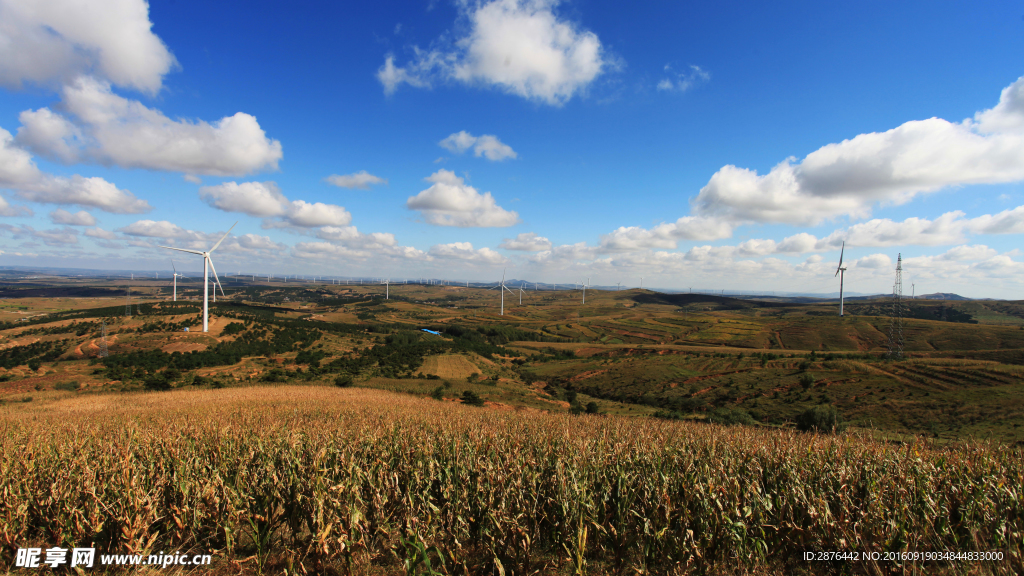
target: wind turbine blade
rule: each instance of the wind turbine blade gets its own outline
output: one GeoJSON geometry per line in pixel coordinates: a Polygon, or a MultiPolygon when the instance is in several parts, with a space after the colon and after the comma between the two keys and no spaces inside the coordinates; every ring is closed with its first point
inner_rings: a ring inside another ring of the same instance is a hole
{"type": "Polygon", "coordinates": [[[513,292],[508,288],[506,286],[502,286],[502,288],[503,288],[511,294],[514,295],[514,292],[513,292]]]}
{"type": "Polygon", "coordinates": [[[230,233],[232,229],[236,226],[238,222],[236,221],[232,226],[225,234],[208,252],[211,252],[215,250],[223,241],[230,233]]]}
{"type": "Polygon", "coordinates": [[[221,285],[220,284],[218,276],[211,258],[207,255],[207,259],[209,263],[210,267],[215,279],[216,285],[221,288],[222,296],[226,296],[221,285]]]}
{"type": "Polygon", "coordinates": [[[171,260],[172,266],[173,271],[174,269],[174,273],[176,273],[176,267],[175,269],[173,260],[171,260]]]}
{"type": "Polygon", "coordinates": [[[203,255],[203,252],[199,251],[184,249],[173,247],[158,245],[159,247],[169,249],[185,252],[199,255],[203,255]]]}
{"type": "Polygon", "coordinates": [[[845,241],[844,241],[842,246],[840,259],[839,264],[837,268],[836,275],[838,275],[839,271],[842,266],[843,257],[845,249],[845,241]]]}
{"type": "Polygon", "coordinates": [[[504,286],[504,282],[506,269],[503,269],[502,286],[504,286]]]}

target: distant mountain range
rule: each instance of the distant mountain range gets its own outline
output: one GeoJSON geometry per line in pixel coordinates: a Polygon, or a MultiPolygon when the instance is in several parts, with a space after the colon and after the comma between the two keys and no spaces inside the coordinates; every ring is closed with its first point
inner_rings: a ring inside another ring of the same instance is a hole
{"type": "MultiPolygon", "coordinates": [[[[760,293],[754,291],[704,290],[684,290],[648,287],[644,289],[667,294],[689,294],[742,299],[764,299],[791,302],[804,302],[839,300],[839,293],[809,293],[768,291],[760,293]]],[[[49,276],[108,278],[115,277],[129,277],[134,273],[137,280],[153,279],[154,271],[109,270],[15,266],[0,266],[0,278],[30,274],[49,276]]],[[[575,283],[552,283],[536,282],[520,279],[507,279],[505,284],[511,287],[524,286],[524,290],[563,290],[580,287],[575,283]]],[[[991,300],[991,298],[972,299],[953,293],[940,293],[917,295],[917,299],[938,300],[991,300]]],[[[868,300],[891,297],[891,294],[867,294],[852,292],[847,292],[844,299],[850,301],[868,300]]],[[[635,286],[599,285],[591,285],[588,289],[608,291],[635,289],[635,286]]],[[[355,281],[360,280],[371,282],[377,281],[368,277],[346,276],[317,276],[329,281],[333,278],[355,281]]],[[[469,286],[493,286],[499,282],[482,282],[470,281],[469,286]]],[[[159,280],[169,279],[171,271],[161,271],[159,280]]],[[[450,285],[462,285],[465,281],[451,281],[450,285]]],[[[409,282],[420,282],[420,278],[409,279],[409,282]]],[[[222,275],[226,278],[234,275],[228,272],[222,275]]],[[[393,284],[403,280],[394,279],[393,284]]],[[[909,299],[910,295],[904,294],[905,298],[909,299]]],[[[296,275],[287,275],[289,279],[296,275]]],[[[434,279],[436,284],[440,279],[434,279]]]]}

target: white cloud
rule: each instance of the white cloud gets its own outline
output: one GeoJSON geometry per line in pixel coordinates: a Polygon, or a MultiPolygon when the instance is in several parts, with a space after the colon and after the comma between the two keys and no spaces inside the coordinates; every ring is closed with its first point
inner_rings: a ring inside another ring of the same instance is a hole
{"type": "Polygon", "coordinates": [[[673,223],[663,223],[649,230],[639,227],[621,227],[608,234],[601,235],[601,250],[607,252],[626,252],[654,248],[675,249],[679,240],[715,240],[729,237],[732,233],[732,225],[722,219],[686,216],[673,223]]]}
{"type": "Polygon", "coordinates": [[[274,182],[249,182],[237,183],[232,181],[217,185],[201,187],[199,191],[200,198],[211,206],[227,212],[238,212],[257,217],[271,217],[284,215],[287,211],[289,202],[274,182]]]}
{"type": "Polygon", "coordinates": [[[550,249],[539,252],[529,258],[529,261],[540,264],[566,264],[578,261],[593,260],[598,255],[598,249],[587,245],[585,242],[574,243],[576,244],[555,246],[550,249]]]}
{"type": "Polygon", "coordinates": [[[986,234],[1019,234],[1024,233],[1024,205],[1013,209],[1004,211],[994,215],[985,215],[972,219],[969,224],[969,228],[972,232],[986,234]]]}
{"type": "Polygon", "coordinates": [[[284,251],[288,246],[275,242],[268,237],[249,233],[234,237],[229,237],[218,247],[217,251],[224,253],[240,253],[264,255],[268,253],[284,251]]]}
{"type": "Polygon", "coordinates": [[[190,232],[168,221],[155,221],[146,219],[137,221],[127,226],[120,228],[119,231],[129,236],[159,238],[165,239],[182,238],[189,236],[190,232]]]}
{"type": "Polygon", "coordinates": [[[339,259],[358,260],[364,261],[373,259],[374,263],[381,259],[402,260],[410,260],[418,262],[428,262],[433,259],[423,251],[408,246],[391,246],[371,245],[356,248],[325,241],[318,242],[304,242],[296,244],[292,249],[292,254],[296,257],[306,259],[335,262],[339,259]]]}
{"type": "Polygon", "coordinates": [[[397,242],[393,234],[389,233],[377,233],[363,234],[354,226],[345,226],[341,227],[333,226],[324,226],[318,230],[316,235],[320,238],[342,245],[350,247],[367,247],[396,246],[397,242]]]}
{"type": "Polygon", "coordinates": [[[83,210],[76,213],[71,213],[62,209],[57,209],[49,214],[51,221],[55,224],[61,224],[79,226],[94,226],[97,222],[96,218],[89,213],[83,210]]]}
{"type": "Polygon", "coordinates": [[[117,238],[117,236],[114,232],[105,230],[100,228],[92,228],[85,230],[84,235],[90,237],[105,240],[113,240],[117,238]]]}
{"type": "Polygon", "coordinates": [[[27,225],[13,226],[6,224],[0,224],[0,229],[12,235],[13,238],[18,239],[30,238],[35,240],[39,240],[50,246],[64,246],[78,244],[79,240],[78,235],[78,231],[70,228],[43,230],[36,230],[32,227],[27,225]]]}
{"type": "Polygon", "coordinates": [[[344,207],[318,202],[309,203],[302,200],[294,200],[283,218],[284,222],[289,225],[304,228],[326,226],[345,226],[351,222],[351,215],[344,207]]]}
{"type": "Polygon", "coordinates": [[[849,263],[849,267],[856,268],[883,269],[895,269],[892,260],[888,255],[882,254],[873,254],[853,261],[849,263]]]}
{"type": "Polygon", "coordinates": [[[553,105],[561,105],[586,88],[604,70],[614,65],[606,56],[597,35],[557,16],[554,12],[559,0],[497,0],[484,3],[459,3],[468,24],[468,31],[452,42],[428,51],[416,49],[413,61],[403,68],[395,66],[393,56],[389,55],[377,75],[389,95],[402,83],[427,88],[435,78],[449,79],[472,85],[493,86],[511,94],[553,105]]]}
{"type": "Polygon", "coordinates": [[[975,122],[969,119],[957,124],[936,118],[908,122],[887,132],[863,134],[837,144],[829,144],[811,153],[799,163],[793,158],[786,159],[765,175],[729,165],[715,173],[693,202],[694,212],[699,215],[721,217],[737,222],[769,222],[799,224],[813,224],[842,215],[865,218],[876,203],[902,204],[917,195],[954,185],[1008,182],[1024,180],[1024,121],[1020,120],[1024,106],[1024,80],[1024,76],[1003,92],[996,108],[978,113],[975,122]]]}
{"type": "Polygon", "coordinates": [[[508,211],[498,206],[490,192],[481,194],[474,188],[465,184],[464,180],[450,171],[442,169],[424,180],[433,183],[430,187],[407,200],[407,208],[419,211],[428,223],[441,226],[474,227],[505,227],[514,225],[520,221],[517,212],[508,211]]]}
{"type": "Polygon", "coordinates": [[[454,153],[462,153],[472,147],[476,157],[483,156],[492,161],[499,161],[510,158],[517,158],[517,153],[509,146],[503,143],[495,135],[483,135],[478,137],[464,131],[452,134],[439,142],[440,146],[454,153]]]}
{"type": "Polygon", "coordinates": [[[690,65],[688,69],[682,72],[678,72],[672,69],[671,65],[666,65],[664,69],[667,76],[657,83],[658,91],[666,91],[685,92],[698,85],[708,82],[710,79],[710,74],[698,66],[694,65],[690,65]]]}
{"type": "Polygon", "coordinates": [[[471,243],[467,242],[457,242],[453,243],[433,245],[429,250],[429,254],[436,258],[494,265],[505,263],[507,259],[499,253],[489,248],[474,249],[471,243]]]}
{"type": "Polygon", "coordinates": [[[281,193],[275,182],[249,182],[237,183],[232,181],[213,186],[201,187],[199,191],[200,198],[211,206],[227,212],[240,212],[251,216],[267,218],[264,222],[264,228],[293,227],[306,228],[324,226],[344,226],[350,223],[351,215],[344,207],[317,202],[311,203],[301,200],[289,200],[281,193]]]}
{"type": "Polygon", "coordinates": [[[101,76],[115,84],[153,94],[161,88],[163,76],[176,65],[176,61],[159,37],[152,33],[146,0],[105,0],[100,10],[92,3],[69,0],[52,0],[41,2],[18,0],[0,0],[0,85],[18,90],[25,83],[45,84],[65,82],[80,74],[89,73],[101,76]]]}
{"type": "Polygon", "coordinates": [[[339,187],[348,188],[369,189],[370,185],[387,184],[387,180],[371,174],[364,170],[353,174],[343,175],[332,175],[324,179],[329,183],[339,187]]]}
{"type": "Polygon", "coordinates": [[[551,250],[552,244],[548,238],[540,236],[532,232],[527,233],[521,233],[514,239],[510,239],[506,238],[498,247],[508,250],[525,251],[530,251],[535,252],[545,250],[551,250]]]}
{"type": "Polygon", "coordinates": [[[34,215],[33,211],[23,206],[13,206],[8,203],[6,199],[0,196],[0,217],[13,217],[30,216],[34,215]]]}
{"type": "Polygon", "coordinates": [[[93,207],[112,213],[135,214],[150,211],[151,207],[146,201],[136,198],[131,192],[119,189],[113,184],[99,177],[88,178],[77,175],[69,177],[60,177],[45,173],[38,169],[29,153],[15,145],[10,133],[0,127],[0,187],[14,190],[20,198],[33,202],[57,204],[74,204],[93,207]]]}
{"type": "Polygon", "coordinates": [[[17,134],[18,143],[42,156],[66,163],[88,161],[125,167],[182,172],[193,177],[199,174],[225,176],[246,174],[268,169],[275,170],[283,154],[280,141],[268,139],[254,116],[240,112],[211,123],[200,120],[173,120],[137,101],[126,99],[113,93],[109,84],[84,75],[63,88],[63,97],[58,108],[67,115],[58,114],[46,108],[23,111],[19,117],[22,125],[17,134]]]}

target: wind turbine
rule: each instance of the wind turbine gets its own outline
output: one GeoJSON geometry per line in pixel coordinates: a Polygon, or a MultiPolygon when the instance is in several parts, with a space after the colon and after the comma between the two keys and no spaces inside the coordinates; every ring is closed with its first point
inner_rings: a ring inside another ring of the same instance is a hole
{"type": "Polygon", "coordinates": [[[389,285],[390,279],[386,279],[381,281],[381,284],[384,284],[386,287],[386,299],[389,299],[389,285]]]}
{"type": "Polygon", "coordinates": [[[172,268],[174,271],[173,275],[174,279],[173,300],[176,303],[176,281],[178,277],[186,278],[183,274],[178,274],[176,271],[173,260],[172,261],[172,268]]]}
{"type": "Polygon", "coordinates": [[[839,264],[837,268],[836,275],[840,276],[840,317],[843,317],[844,313],[843,304],[844,304],[843,293],[843,287],[844,273],[846,268],[842,267],[843,256],[845,248],[845,240],[842,246],[840,259],[839,264]]]}
{"type": "MultiPolygon", "coordinates": [[[[210,257],[210,253],[216,249],[230,233],[238,221],[232,226],[216,244],[207,251],[198,251],[166,246],[160,246],[160,247],[194,254],[203,256],[204,260],[204,290],[203,313],[203,332],[208,332],[208,313],[209,271],[212,270],[216,281],[215,289],[220,285],[214,265],[210,257]]],[[[223,288],[221,287],[222,296],[223,294],[223,288]]]]}
{"type": "Polygon", "coordinates": [[[524,291],[523,288],[525,286],[525,282],[524,281],[519,290],[519,305],[522,306],[522,295],[524,291]]]}
{"type": "Polygon", "coordinates": [[[589,276],[587,284],[582,284],[582,281],[581,281],[583,293],[582,291],[582,304],[585,304],[585,295],[586,289],[590,281],[589,276]]]}
{"type": "Polygon", "coordinates": [[[515,294],[509,289],[508,289],[504,283],[505,275],[505,271],[503,268],[503,274],[502,279],[499,285],[491,288],[487,290],[498,288],[500,288],[501,298],[501,304],[500,315],[503,315],[504,303],[504,292],[507,291],[511,294],[515,294]]]}

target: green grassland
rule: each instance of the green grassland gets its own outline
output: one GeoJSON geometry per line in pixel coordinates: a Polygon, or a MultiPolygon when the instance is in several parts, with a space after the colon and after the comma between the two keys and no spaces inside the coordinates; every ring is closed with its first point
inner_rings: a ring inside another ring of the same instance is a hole
{"type": "Polygon", "coordinates": [[[848,301],[846,318],[838,317],[835,303],[762,301],[692,294],[667,295],[644,290],[588,291],[585,305],[578,290],[529,291],[522,300],[506,296],[503,316],[497,292],[478,287],[392,284],[386,301],[383,286],[225,281],[226,296],[212,306],[211,333],[199,334],[199,289],[184,282],[178,286],[179,303],[171,303],[169,281],[150,279],[133,283],[133,316],[124,317],[126,282],[51,282],[45,286],[11,283],[0,288],[4,301],[0,317],[0,399],[11,402],[45,390],[109,391],[290,382],[332,383],[384,389],[457,401],[470,390],[495,409],[575,411],[593,402],[600,412],[702,420],[719,410],[743,411],[761,426],[787,427],[813,406],[834,406],[852,426],[894,435],[925,435],[945,441],[976,437],[1016,442],[1024,436],[1024,302],[906,300],[903,356],[887,359],[891,304],[887,299],[848,301]],[[447,378],[422,373],[425,358],[460,354],[479,372],[447,378]],[[107,324],[109,359],[99,358],[103,324],[107,324]],[[442,331],[440,338],[422,333],[421,327],[442,331]]]}

